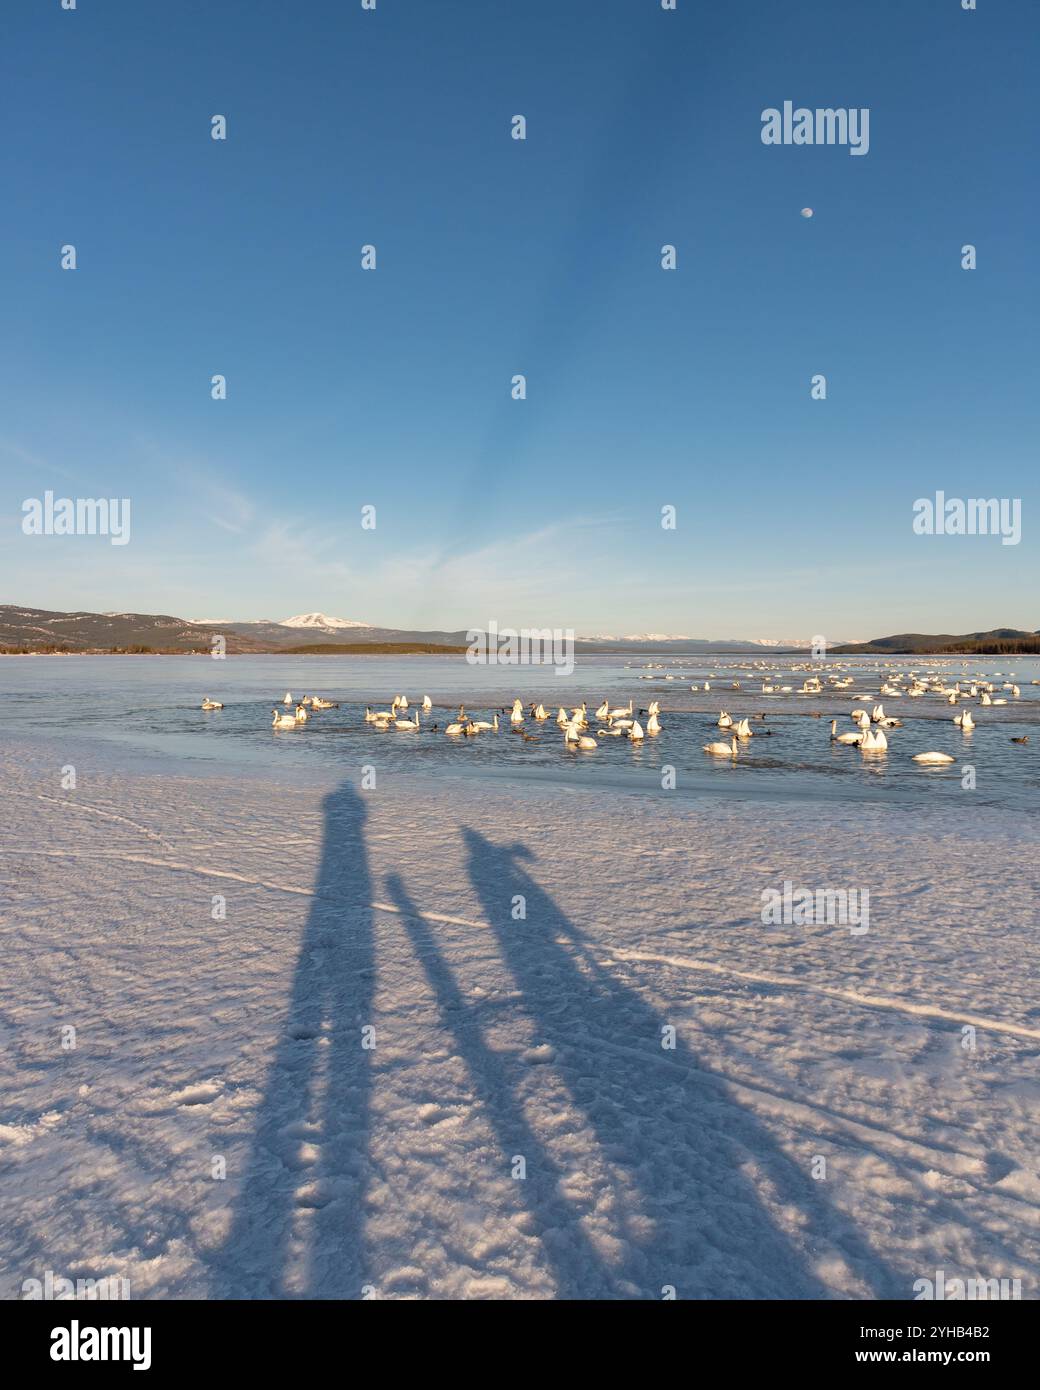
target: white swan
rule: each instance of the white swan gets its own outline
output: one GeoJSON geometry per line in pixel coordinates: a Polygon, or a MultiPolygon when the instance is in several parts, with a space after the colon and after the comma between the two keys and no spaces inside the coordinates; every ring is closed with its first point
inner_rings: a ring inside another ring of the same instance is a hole
{"type": "Polygon", "coordinates": [[[211,700],[207,695],[202,702],[201,707],[202,710],[220,710],[224,708],[223,703],[211,700]]]}
{"type": "Polygon", "coordinates": [[[297,723],[305,723],[309,717],[306,709],[302,704],[298,704],[295,709],[295,719],[297,723]]]}
{"type": "Polygon", "coordinates": [[[753,731],[750,727],[749,720],[745,717],[733,726],[733,732],[740,738],[749,738],[753,736],[753,731]]]}
{"type": "Polygon", "coordinates": [[[548,713],[545,709],[543,704],[539,703],[536,707],[533,714],[533,718],[539,722],[544,721],[549,717],[548,713]]]}
{"type": "Polygon", "coordinates": [[[472,724],[471,727],[478,731],[493,731],[497,732],[499,727],[497,712],[491,722],[485,721],[479,721],[472,724]]]}
{"type": "Polygon", "coordinates": [[[590,736],[581,734],[577,726],[571,723],[564,731],[564,745],[569,748],[589,750],[597,748],[597,741],[590,736]]]}
{"type": "Polygon", "coordinates": [[[292,695],[290,691],[287,691],[284,698],[282,703],[287,706],[291,705],[294,703],[292,695]]]}
{"type": "Polygon", "coordinates": [[[631,699],[626,707],[619,707],[611,709],[609,713],[612,718],[621,717],[631,717],[633,713],[633,703],[631,699]]]}
{"type": "Polygon", "coordinates": [[[404,731],[412,731],[420,729],[420,724],[418,711],[416,711],[413,720],[394,720],[394,726],[397,730],[404,731]]]}
{"type": "Polygon", "coordinates": [[[882,752],[887,750],[887,738],[882,730],[875,731],[868,729],[864,734],[859,746],[862,752],[882,752]]]}
{"type": "Polygon", "coordinates": [[[326,710],[334,707],[334,702],[328,701],[320,697],[313,697],[311,704],[313,709],[318,710],[326,710]]]}
{"type": "Polygon", "coordinates": [[[731,727],[733,723],[731,716],[726,711],[721,711],[717,723],[717,727],[725,729],[731,727]]]}
{"type": "Polygon", "coordinates": [[[588,735],[580,733],[578,726],[570,725],[564,730],[564,738],[565,746],[590,751],[598,747],[596,739],[588,735]]]}
{"type": "Polygon", "coordinates": [[[737,757],[738,745],[736,737],[733,737],[731,746],[721,742],[713,742],[703,746],[703,751],[709,755],[722,757],[725,756],[737,757]]]}
{"type": "Polygon", "coordinates": [[[970,709],[966,709],[963,713],[955,717],[953,722],[961,728],[962,732],[968,732],[974,729],[975,725],[970,709]]]}
{"type": "Polygon", "coordinates": [[[935,765],[952,763],[957,760],[951,755],[934,751],[927,751],[913,755],[913,761],[923,764],[930,764],[935,765]]]}
{"type": "Polygon", "coordinates": [[[647,733],[651,735],[656,735],[660,732],[661,726],[656,712],[652,712],[649,717],[647,724],[647,733]]]}
{"type": "Polygon", "coordinates": [[[609,701],[605,698],[600,706],[595,710],[596,718],[600,720],[606,720],[609,713],[609,701]]]}
{"type": "Polygon", "coordinates": [[[422,708],[424,712],[429,713],[432,709],[432,701],[430,695],[424,695],[422,702],[422,708]]]}
{"type": "Polygon", "coordinates": [[[281,712],[276,708],[272,710],[273,717],[272,724],[272,728],[297,728],[297,721],[294,715],[281,712]]]}
{"type": "Polygon", "coordinates": [[[465,729],[465,725],[460,722],[453,722],[446,727],[444,732],[448,735],[458,735],[464,733],[465,729]]]}
{"type": "Polygon", "coordinates": [[[832,720],[831,731],[831,741],[848,745],[852,744],[856,745],[860,744],[862,738],[861,734],[849,732],[844,732],[840,735],[836,733],[836,720],[832,720]]]}
{"type": "Polygon", "coordinates": [[[628,730],[628,737],[633,741],[641,741],[644,737],[644,732],[638,721],[633,721],[628,730]]]}
{"type": "Polygon", "coordinates": [[[659,715],[660,712],[659,701],[654,699],[649,705],[646,713],[650,716],[659,715]]]}

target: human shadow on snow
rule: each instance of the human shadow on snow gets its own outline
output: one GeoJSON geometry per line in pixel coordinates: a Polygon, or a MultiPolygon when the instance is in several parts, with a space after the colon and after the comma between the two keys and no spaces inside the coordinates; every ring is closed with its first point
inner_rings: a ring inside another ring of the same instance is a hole
{"type": "Polygon", "coordinates": [[[368,1182],[372,1052],[362,1047],[362,1029],[373,1021],[374,959],[371,882],[364,839],[365,808],[355,788],[346,783],[325,798],[321,860],[312,901],[300,943],[282,1031],[269,1068],[257,1114],[246,1169],[235,1198],[228,1238],[211,1258],[211,1293],[220,1298],[267,1297],[360,1298],[369,1273],[362,1215],[368,1182]],[[301,1167],[301,1144],[311,1145],[316,1161],[301,1167]]]}

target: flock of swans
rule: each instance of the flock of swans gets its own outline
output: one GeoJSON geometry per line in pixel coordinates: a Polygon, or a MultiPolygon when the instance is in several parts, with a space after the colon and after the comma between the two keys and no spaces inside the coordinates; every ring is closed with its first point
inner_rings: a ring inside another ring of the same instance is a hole
{"type": "MultiPolygon", "coordinates": [[[[394,695],[388,709],[364,709],[364,721],[378,733],[440,733],[453,741],[498,733],[502,725],[525,741],[537,741],[538,734],[528,732],[554,720],[564,747],[570,752],[592,752],[607,738],[624,738],[636,745],[661,733],[660,701],[651,701],[645,709],[635,709],[633,701],[613,707],[607,698],[591,712],[586,701],[569,709],[560,706],[555,716],[542,702],[524,704],[519,697],[485,719],[474,719],[461,704],[456,717],[442,726],[431,719],[435,706],[428,695],[413,705],[405,695],[394,695]]],[[[1005,705],[1022,694],[1011,679],[999,686],[985,677],[965,677],[951,683],[938,672],[890,671],[879,675],[879,695],[887,699],[933,697],[961,707],[952,721],[961,734],[970,734],[977,727],[969,701],[983,707],[1005,705]]],[[[837,718],[830,721],[830,744],[857,748],[864,756],[888,753],[888,733],[902,727],[902,721],[886,713],[880,700],[871,707],[851,710],[852,728],[839,732],[837,718]]],[[[735,717],[721,709],[716,724],[725,737],[701,746],[708,757],[736,760],[755,733],[751,719],[766,720],[765,714],[735,717]]],[[[824,678],[807,663],[801,688],[775,685],[766,670],[761,670],[762,694],[816,695],[842,692],[855,682],[855,676],[833,671],[824,678]]],[[[281,731],[304,726],[316,710],[339,709],[338,702],[307,694],[298,702],[288,690],[279,708],[271,709],[271,727],[281,731]]],[[[910,756],[918,765],[941,766],[958,761],[953,754],[927,749],[910,756]]],[[[200,709],[221,710],[225,706],[206,695],[200,709]]],[[[1012,744],[1027,744],[1029,737],[1011,738],[1012,744]]],[[[741,681],[732,681],[730,688],[740,692],[741,681]]],[[[758,734],[772,737],[773,730],[760,729],[758,734]]],[[[709,680],[700,688],[710,692],[709,680]]],[[[814,709],[811,717],[823,717],[814,709]]]]}
{"type": "MultiPolygon", "coordinates": [[[[435,711],[429,694],[413,706],[405,695],[395,695],[387,709],[365,708],[364,721],[377,732],[442,733],[452,741],[500,732],[500,713],[511,732],[530,742],[538,737],[528,731],[528,721],[540,727],[555,717],[542,702],[524,705],[519,697],[487,719],[475,719],[460,705],[457,716],[443,727],[427,718],[435,711]]],[[[626,705],[613,707],[607,698],[590,714],[587,703],[568,709],[560,705],[554,721],[567,751],[590,752],[604,739],[618,737],[637,744],[662,732],[658,699],[637,711],[631,698],[626,705]]],[[[911,672],[908,677],[884,678],[879,690],[886,698],[940,696],[953,705],[973,699],[981,706],[1007,704],[992,682],[981,679],[946,684],[936,673],[922,678],[911,672]]],[[[871,707],[851,710],[854,728],[839,732],[837,719],[831,720],[830,743],[856,748],[864,755],[888,753],[887,732],[902,728],[902,720],[888,715],[880,701],[871,707]]],[[[751,716],[734,717],[722,709],[716,725],[728,738],[703,744],[703,752],[711,757],[735,760],[752,737],[751,716]]],[[[312,712],[340,708],[336,702],[308,694],[298,701],[287,691],[280,705],[272,710],[273,730],[297,729],[306,724],[312,712]]],[[[944,765],[957,761],[952,754],[929,749],[911,755],[915,764],[944,765]]],[[[964,707],[952,720],[962,734],[970,734],[977,726],[970,707],[964,707]]],[[[808,676],[798,694],[820,693],[824,686],[818,675],[808,676]]],[[[830,675],[827,682],[835,692],[851,684],[853,679],[830,675]]],[[[223,703],[205,696],[200,706],[203,711],[223,710],[223,703]]],[[[1021,689],[1009,681],[1002,688],[1018,699],[1021,689]]],[[[1010,739],[1012,743],[1028,744],[1028,736],[1010,739]]],[[[764,694],[773,688],[763,683],[764,694]]]]}
{"type": "MultiPolygon", "coordinates": [[[[564,746],[573,751],[591,751],[597,747],[599,738],[624,736],[635,742],[641,742],[647,735],[656,736],[661,730],[658,701],[652,701],[646,710],[639,710],[639,715],[648,717],[645,731],[635,714],[632,700],[625,706],[612,708],[605,699],[593,714],[597,723],[591,730],[587,702],[568,710],[560,706],[554,721],[562,733],[564,746]]],[[[397,715],[408,708],[407,697],[396,695],[389,710],[377,711],[365,708],[365,721],[379,731],[394,729],[400,731],[417,730],[421,727],[417,708],[413,720],[401,720],[397,715]]],[[[543,703],[530,703],[526,709],[518,696],[508,712],[504,707],[500,712],[508,717],[509,729],[526,740],[534,740],[535,736],[527,732],[525,726],[528,719],[542,725],[554,717],[543,703]]],[[[443,734],[454,739],[499,732],[499,711],[489,720],[473,720],[460,704],[457,717],[446,725],[443,734]]],[[[424,696],[421,708],[427,714],[433,709],[430,697],[424,696]]],[[[439,725],[432,724],[429,731],[439,732],[439,725]]]]}
{"type": "MultiPolygon", "coordinates": [[[[831,721],[831,743],[858,747],[862,753],[886,753],[889,748],[885,730],[902,727],[902,721],[886,715],[882,705],[876,704],[869,715],[865,709],[854,709],[850,715],[856,726],[856,731],[837,733],[837,719],[831,721]]],[[[755,734],[747,717],[734,721],[727,711],[722,711],[717,722],[718,727],[731,733],[730,742],[716,741],[703,746],[703,751],[711,756],[736,758],[740,750],[740,741],[749,739],[755,734]]],[[[926,751],[913,755],[914,762],[935,765],[953,763],[956,759],[951,755],[934,751],[926,751]]],[[[955,721],[965,734],[975,727],[968,710],[963,717],[958,717],[955,721]]]]}

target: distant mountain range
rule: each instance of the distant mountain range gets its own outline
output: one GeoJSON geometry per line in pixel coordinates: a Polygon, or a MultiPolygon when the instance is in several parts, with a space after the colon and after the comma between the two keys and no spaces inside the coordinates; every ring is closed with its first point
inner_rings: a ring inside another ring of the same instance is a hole
{"type": "MultiPolygon", "coordinates": [[[[210,653],[214,635],[224,636],[231,654],[319,652],[324,648],[359,649],[385,647],[395,651],[466,647],[468,632],[402,630],[379,627],[356,620],[331,617],[317,611],[278,621],[192,621],[169,615],[122,613],[62,612],[0,604],[0,651],[210,653]]],[[[704,639],[653,633],[578,638],[575,643],[577,653],[613,652],[645,655],[654,652],[680,655],[737,654],[766,656],[803,653],[811,644],[808,638],[785,643],[775,639],[704,639]]],[[[1008,628],[962,636],[906,634],[828,648],[830,654],[877,654],[1040,651],[1039,635],[1008,628]]]]}
{"type": "Polygon", "coordinates": [[[170,615],[123,613],[61,612],[10,605],[0,607],[0,651],[96,651],[211,652],[214,635],[224,636],[229,654],[285,652],[295,647],[342,643],[348,630],[352,644],[417,643],[450,646],[465,642],[465,634],[400,632],[343,619],[331,619],[321,614],[306,614],[281,622],[192,621],[170,615]]]}
{"type": "Polygon", "coordinates": [[[1040,633],[999,627],[993,630],[962,635],[947,635],[903,634],[873,639],[865,643],[843,645],[829,649],[831,654],[841,655],[982,654],[1027,654],[1040,653],[1040,633]]]}

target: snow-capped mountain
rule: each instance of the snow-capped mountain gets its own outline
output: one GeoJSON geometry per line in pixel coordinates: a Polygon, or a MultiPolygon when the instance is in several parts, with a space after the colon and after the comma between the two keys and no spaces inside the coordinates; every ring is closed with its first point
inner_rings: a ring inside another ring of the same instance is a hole
{"type": "Polygon", "coordinates": [[[313,612],[287,618],[279,621],[278,626],[301,629],[332,631],[347,629],[363,629],[372,626],[365,622],[332,617],[319,612],[313,612]]]}
{"type": "MultiPolygon", "coordinates": [[[[765,638],[746,639],[753,645],[769,648],[782,648],[793,649],[811,648],[814,644],[814,638],[780,639],[765,638]]],[[[843,639],[827,638],[826,643],[828,647],[840,645],[846,645],[853,639],[843,639]]]]}
{"type": "Polygon", "coordinates": [[[684,635],[680,635],[657,633],[642,633],[621,636],[608,634],[602,634],[591,637],[583,638],[578,640],[601,642],[638,642],[642,643],[653,642],[689,641],[696,640],[684,635]]]}

